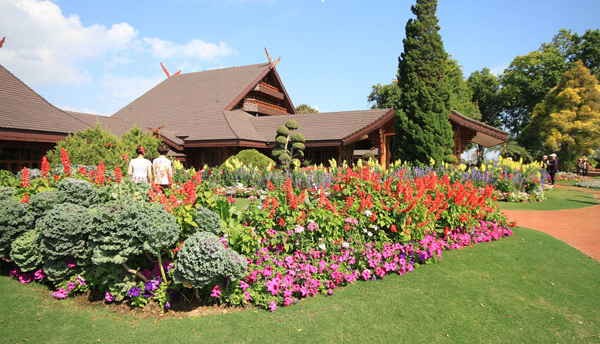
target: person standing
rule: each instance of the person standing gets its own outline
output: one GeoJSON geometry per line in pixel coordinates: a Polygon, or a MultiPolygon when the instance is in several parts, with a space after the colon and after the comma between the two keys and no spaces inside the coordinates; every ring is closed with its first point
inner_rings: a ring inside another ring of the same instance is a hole
{"type": "Polygon", "coordinates": [[[590,168],[590,164],[587,158],[588,157],[584,157],[582,163],[582,174],[583,176],[587,176],[589,168],[590,168]]]}
{"type": "Polygon", "coordinates": [[[151,178],[151,168],[152,164],[149,160],[144,157],[145,153],[144,148],[140,145],[136,150],[137,157],[131,160],[129,166],[128,171],[128,175],[130,175],[133,181],[137,183],[145,181],[146,182],[150,182],[151,178]]]}
{"type": "Polygon", "coordinates": [[[551,153],[549,157],[547,171],[551,178],[551,182],[553,186],[555,183],[555,176],[558,171],[558,161],[557,156],[555,153],[551,153]]]}
{"type": "Polygon", "coordinates": [[[154,182],[164,188],[170,187],[172,180],[172,164],[170,160],[166,156],[169,148],[164,144],[158,145],[158,151],[160,155],[158,158],[154,159],[152,163],[154,176],[154,182]]]}

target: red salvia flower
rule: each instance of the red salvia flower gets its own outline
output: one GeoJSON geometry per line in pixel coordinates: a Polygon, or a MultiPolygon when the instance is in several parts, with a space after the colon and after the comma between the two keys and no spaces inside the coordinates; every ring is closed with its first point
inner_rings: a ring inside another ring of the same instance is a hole
{"type": "Polygon", "coordinates": [[[82,166],[82,168],[81,166],[78,170],[78,173],[82,175],[87,177],[87,174],[88,172],[86,168],[82,166]]]}
{"type": "Polygon", "coordinates": [[[22,171],[20,187],[31,187],[30,180],[30,174],[26,167],[23,167],[22,171]]]}
{"type": "Polygon", "coordinates": [[[65,176],[66,174],[68,178],[69,177],[71,176],[71,167],[68,155],[64,148],[61,148],[61,160],[63,165],[65,176]]]}
{"type": "Polygon", "coordinates": [[[25,193],[21,199],[20,202],[25,203],[29,203],[29,197],[28,193],[25,193]]]}
{"type": "Polygon", "coordinates": [[[105,178],[104,174],[105,172],[105,168],[102,160],[99,165],[97,167],[95,178],[95,182],[100,185],[104,183],[105,178]]]}
{"type": "Polygon", "coordinates": [[[115,180],[118,184],[119,183],[121,182],[123,177],[122,172],[122,170],[120,168],[118,162],[115,167],[115,180]]]}
{"type": "Polygon", "coordinates": [[[123,152],[122,157],[127,163],[127,164],[129,163],[129,159],[127,155],[124,153],[123,152]]]}
{"type": "Polygon", "coordinates": [[[396,233],[397,233],[397,228],[395,224],[392,224],[390,228],[391,232],[396,233]]]}
{"type": "Polygon", "coordinates": [[[49,174],[49,169],[50,171],[49,163],[45,155],[42,159],[41,168],[42,166],[42,177],[46,179],[49,174]]]}

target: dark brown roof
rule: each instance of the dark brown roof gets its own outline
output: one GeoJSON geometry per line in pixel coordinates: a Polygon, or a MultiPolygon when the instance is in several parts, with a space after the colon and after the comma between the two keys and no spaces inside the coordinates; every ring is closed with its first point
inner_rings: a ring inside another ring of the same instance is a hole
{"type": "Polygon", "coordinates": [[[298,132],[302,133],[305,137],[307,141],[345,141],[349,139],[362,131],[383,125],[388,120],[393,118],[393,110],[389,109],[374,109],[370,110],[365,110],[338,112],[287,115],[283,116],[255,117],[251,118],[251,121],[258,132],[269,142],[274,142],[277,126],[284,125],[287,120],[292,119],[296,120],[299,124],[298,132]]]}
{"type": "Polygon", "coordinates": [[[450,121],[462,126],[469,128],[476,131],[476,135],[471,141],[473,142],[489,148],[507,141],[509,133],[494,127],[486,124],[460,114],[457,110],[452,110],[449,116],[450,121]]]}
{"type": "Polygon", "coordinates": [[[64,110],[68,114],[75,117],[84,122],[91,127],[92,127],[98,124],[103,128],[120,137],[122,135],[131,129],[134,125],[134,124],[124,119],[119,119],[106,116],[84,113],[72,111],[64,110]]]}
{"type": "Polygon", "coordinates": [[[74,133],[88,127],[86,123],[73,116],[68,114],[52,105],[43,98],[5,68],[0,64],[0,128],[42,132],[61,133],[74,133]]]}
{"type": "Polygon", "coordinates": [[[121,119],[125,119],[142,127],[150,126],[155,127],[164,126],[166,131],[175,132],[178,137],[184,137],[184,141],[231,140],[239,139],[237,132],[240,128],[234,129],[228,119],[228,115],[224,111],[231,103],[272,70],[268,64],[253,65],[182,74],[169,77],[158,85],[117,112],[111,117],[121,119]]]}

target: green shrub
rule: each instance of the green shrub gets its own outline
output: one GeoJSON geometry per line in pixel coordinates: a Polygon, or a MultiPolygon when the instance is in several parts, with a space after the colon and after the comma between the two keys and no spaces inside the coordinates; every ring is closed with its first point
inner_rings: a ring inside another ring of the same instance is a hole
{"type": "Polygon", "coordinates": [[[131,257],[139,254],[146,250],[155,254],[162,248],[174,245],[179,235],[179,229],[174,218],[158,205],[150,204],[123,199],[107,203],[96,207],[92,213],[91,220],[92,232],[90,236],[90,247],[92,251],[91,259],[94,264],[112,263],[119,264],[126,262],[131,257]]]}
{"type": "Polygon", "coordinates": [[[270,166],[274,166],[275,162],[270,158],[254,149],[247,149],[239,152],[239,153],[228,158],[219,168],[223,170],[229,160],[235,159],[240,162],[245,166],[251,167],[251,166],[255,167],[259,169],[264,169],[270,166]]]}
{"type": "Polygon", "coordinates": [[[85,207],[75,204],[69,203],[56,204],[53,208],[45,212],[43,216],[36,221],[36,228],[40,233],[40,249],[44,262],[44,270],[48,275],[49,279],[53,281],[62,279],[67,275],[68,269],[65,263],[68,259],[75,259],[79,262],[85,262],[89,256],[88,239],[89,235],[91,218],[90,214],[91,210],[85,207]]]}
{"type": "Polygon", "coordinates": [[[220,235],[222,231],[222,224],[221,219],[218,214],[206,208],[199,206],[194,213],[192,211],[192,216],[194,221],[198,226],[198,232],[208,232],[212,233],[216,235],[220,235]]]}
{"type": "Polygon", "coordinates": [[[444,156],[444,162],[448,163],[449,164],[456,164],[458,163],[458,159],[455,155],[451,154],[444,156]]]}
{"type": "Polygon", "coordinates": [[[290,134],[290,129],[289,129],[285,126],[279,126],[277,129],[276,133],[279,135],[286,136],[290,134]]]}
{"type": "Polygon", "coordinates": [[[0,200],[12,199],[16,194],[16,192],[14,188],[6,186],[0,186],[0,200]]]}
{"type": "Polygon", "coordinates": [[[223,245],[218,237],[211,233],[205,232],[197,232],[184,241],[183,245],[178,253],[173,276],[175,281],[182,284],[187,287],[202,288],[211,284],[218,278],[224,276],[231,275],[230,278],[235,279],[240,278],[243,274],[245,265],[245,259],[241,255],[230,252],[223,245]]]}
{"type": "Polygon", "coordinates": [[[40,218],[45,212],[51,209],[56,205],[66,202],[66,197],[65,193],[57,189],[52,189],[47,191],[37,193],[31,196],[29,200],[29,203],[34,214],[36,218],[40,218]]]}
{"type": "Polygon", "coordinates": [[[7,199],[5,200],[0,200],[0,222],[0,258],[9,258],[12,242],[24,233],[34,228],[34,216],[29,210],[29,205],[13,199],[7,199]]]}
{"type": "Polygon", "coordinates": [[[292,119],[285,122],[285,127],[286,127],[291,130],[295,130],[299,128],[299,123],[295,120],[292,119]]]}
{"type": "Polygon", "coordinates": [[[37,230],[31,230],[26,232],[13,241],[11,248],[10,257],[22,271],[33,271],[38,269],[42,264],[43,259],[40,250],[40,232],[37,230]]]}
{"type": "Polygon", "coordinates": [[[67,201],[76,204],[86,207],[94,206],[101,202],[97,189],[95,189],[91,183],[85,180],[74,178],[64,178],[58,185],[58,190],[64,193],[67,201]]]}

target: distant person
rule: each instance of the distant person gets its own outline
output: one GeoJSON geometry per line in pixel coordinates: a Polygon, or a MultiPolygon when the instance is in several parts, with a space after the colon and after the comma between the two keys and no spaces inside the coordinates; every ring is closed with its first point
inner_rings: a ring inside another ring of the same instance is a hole
{"type": "Polygon", "coordinates": [[[131,159],[128,170],[128,175],[130,175],[133,181],[137,183],[145,181],[146,182],[150,182],[151,176],[151,168],[152,164],[149,160],[144,157],[145,153],[144,148],[140,145],[136,150],[137,158],[131,159]]]}
{"type": "Polygon", "coordinates": [[[583,176],[587,176],[588,172],[590,168],[590,163],[587,158],[588,157],[584,157],[582,163],[582,174],[583,176]]]}
{"type": "Polygon", "coordinates": [[[548,164],[548,155],[543,155],[542,160],[542,166],[544,170],[547,170],[548,164]]]}
{"type": "Polygon", "coordinates": [[[577,161],[576,166],[576,174],[579,175],[583,175],[583,158],[579,158],[577,161]]]}
{"type": "Polygon", "coordinates": [[[165,156],[168,152],[168,147],[164,144],[158,145],[158,151],[160,155],[158,158],[154,159],[152,163],[154,176],[154,182],[164,188],[170,187],[172,180],[172,164],[170,160],[165,156]]]}
{"type": "Polygon", "coordinates": [[[551,153],[549,157],[547,171],[551,178],[551,184],[554,185],[555,183],[555,176],[558,171],[558,161],[557,156],[555,153],[551,153]]]}

